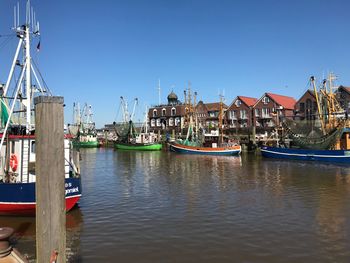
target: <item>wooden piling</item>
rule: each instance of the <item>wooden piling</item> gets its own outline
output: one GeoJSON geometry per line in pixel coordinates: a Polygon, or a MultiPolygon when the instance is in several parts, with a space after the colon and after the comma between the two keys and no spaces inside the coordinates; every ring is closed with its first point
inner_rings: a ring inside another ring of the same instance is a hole
{"type": "Polygon", "coordinates": [[[63,97],[57,97],[41,96],[34,99],[35,109],[36,143],[36,254],[38,263],[45,263],[50,262],[50,256],[57,251],[57,263],[66,262],[66,222],[65,199],[64,147],[64,136],[63,101],[63,97]]]}
{"type": "Polygon", "coordinates": [[[255,146],[256,143],[256,128],[254,124],[252,127],[252,141],[255,146]]]}

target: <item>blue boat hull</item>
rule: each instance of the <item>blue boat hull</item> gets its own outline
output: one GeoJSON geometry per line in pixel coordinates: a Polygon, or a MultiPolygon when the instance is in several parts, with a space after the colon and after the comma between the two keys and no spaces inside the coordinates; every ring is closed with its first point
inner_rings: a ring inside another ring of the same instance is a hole
{"type": "Polygon", "coordinates": [[[312,161],[322,162],[337,163],[350,163],[350,151],[344,150],[314,150],[302,149],[280,148],[276,147],[262,146],[260,149],[263,156],[269,158],[273,158],[293,160],[312,161]]]}
{"type": "MultiPolygon", "coordinates": [[[[0,215],[35,215],[35,183],[0,183],[0,215]]],[[[66,210],[68,211],[77,203],[81,196],[81,178],[66,178],[65,181],[66,210]]]]}

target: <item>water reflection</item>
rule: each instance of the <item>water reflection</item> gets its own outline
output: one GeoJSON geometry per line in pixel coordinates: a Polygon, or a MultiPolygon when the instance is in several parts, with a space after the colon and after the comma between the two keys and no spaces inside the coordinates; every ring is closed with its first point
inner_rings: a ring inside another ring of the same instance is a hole
{"type": "MultiPolygon", "coordinates": [[[[5,226],[13,228],[15,230],[14,234],[11,239],[11,243],[24,255],[32,262],[35,262],[35,240],[36,236],[35,221],[35,217],[2,216],[0,218],[0,226],[5,226]]],[[[80,235],[83,219],[81,211],[79,207],[75,207],[72,211],[67,214],[66,219],[66,231],[67,236],[66,251],[67,259],[71,262],[79,262],[80,254],[80,235]]]]}
{"type": "MultiPolygon", "coordinates": [[[[259,156],[244,154],[240,157],[231,157],[184,155],[166,152],[149,152],[115,151],[111,149],[82,150],[83,197],[80,202],[80,210],[67,215],[67,225],[72,240],[69,246],[72,250],[72,262],[217,262],[270,262],[320,262],[350,262],[350,206],[347,201],[350,197],[350,171],[349,167],[263,159],[259,156]],[[77,227],[68,226],[68,216],[72,216],[77,222],[77,227]]],[[[35,221],[27,220],[11,219],[5,222],[17,223],[18,247],[33,256],[35,250],[33,225],[35,221]]]]}

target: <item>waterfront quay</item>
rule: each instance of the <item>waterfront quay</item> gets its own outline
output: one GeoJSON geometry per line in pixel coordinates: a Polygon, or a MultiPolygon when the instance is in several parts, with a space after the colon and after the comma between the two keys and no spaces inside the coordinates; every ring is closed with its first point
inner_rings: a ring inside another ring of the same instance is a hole
{"type": "MultiPolygon", "coordinates": [[[[350,168],[346,166],[305,162],[264,159],[258,155],[245,153],[240,156],[230,157],[191,155],[183,155],[165,151],[151,152],[117,151],[107,148],[81,149],[81,166],[83,195],[77,207],[67,214],[67,256],[70,262],[246,262],[350,262],[350,207],[348,201],[350,197],[350,168]]],[[[15,228],[16,247],[34,262],[35,254],[35,219],[30,217],[0,217],[1,225],[11,226],[15,228]]]]}

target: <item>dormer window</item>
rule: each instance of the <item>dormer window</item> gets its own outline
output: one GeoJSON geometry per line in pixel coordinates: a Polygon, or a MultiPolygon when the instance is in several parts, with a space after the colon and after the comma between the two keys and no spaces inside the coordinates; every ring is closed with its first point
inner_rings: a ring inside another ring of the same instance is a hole
{"type": "Polygon", "coordinates": [[[162,110],[162,116],[165,116],[166,114],[166,109],[164,107],[162,110]]]}
{"type": "Polygon", "coordinates": [[[265,96],[262,100],[264,104],[268,104],[270,101],[269,97],[265,96]]]}
{"type": "Polygon", "coordinates": [[[175,116],[176,114],[176,109],[174,106],[171,110],[171,116],[175,116]]]}
{"type": "Polygon", "coordinates": [[[153,117],[157,117],[157,110],[155,108],[153,111],[153,117]]]}

